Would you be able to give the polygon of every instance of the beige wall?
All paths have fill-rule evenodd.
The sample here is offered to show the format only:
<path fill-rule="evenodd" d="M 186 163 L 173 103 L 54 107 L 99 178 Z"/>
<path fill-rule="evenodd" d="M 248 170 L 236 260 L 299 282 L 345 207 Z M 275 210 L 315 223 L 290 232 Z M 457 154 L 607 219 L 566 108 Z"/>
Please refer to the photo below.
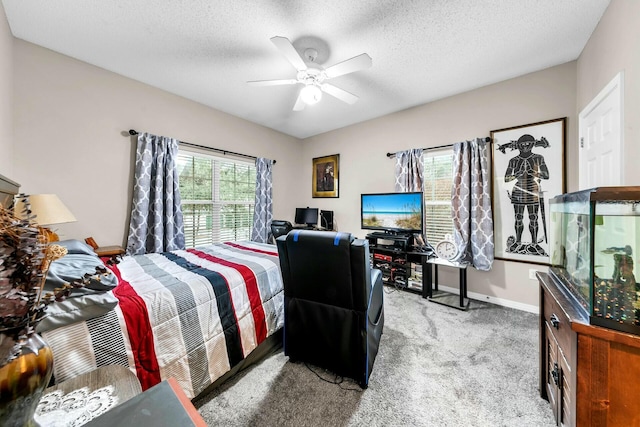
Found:
<path fill-rule="evenodd" d="M 0 174 L 12 179 L 14 179 L 13 156 L 13 127 L 12 123 L 13 73 L 13 40 L 8 23 L 5 16 L 3 5 L 0 2 Z"/>
<path fill-rule="evenodd" d="M 304 175 L 303 205 L 334 210 L 339 230 L 352 232 L 363 238 L 368 232 L 359 228 L 360 194 L 370 192 L 394 192 L 394 160 L 387 158 L 384 153 L 413 148 L 432 147 L 490 135 L 491 130 L 563 117 L 567 117 L 568 141 L 574 141 L 577 137 L 575 108 L 576 90 L 575 80 L 576 62 L 565 64 L 393 114 L 304 140 L 303 164 L 308 165 Z M 528 279 L 528 269 L 546 270 L 544 266 L 496 260 L 491 272 L 484 273 L 471 269 L 468 274 L 469 291 L 489 296 L 493 299 L 509 300 L 527 306 L 538 306 L 538 282 Z M 340 153 L 340 197 L 336 199 L 311 199 L 311 158 Z M 577 153 L 567 152 L 567 176 L 569 184 L 577 181 L 575 166 Z M 450 279 L 449 284 L 457 286 L 456 277 L 445 277 L 443 281 Z"/>
<path fill-rule="evenodd" d="M 14 39 L 14 74 L 15 172 L 12 177 L 21 184 L 24 193 L 57 193 L 79 220 L 75 223 L 56 226 L 62 238 L 82 238 L 92 235 L 99 244 L 124 244 L 128 227 L 135 142 L 121 133 L 131 128 L 172 137 L 185 141 L 277 160 L 274 170 L 274 215 L 279 216 L 294 209 L 299 192 L 296 182 L 300 153 L 299 140 L 199 104 L 23 41 Z"/>
<path fill-rule="evenodd" d="M 624 155 L 624 178 L 623 185 L 640 185 L 640 174 L 638 166 L 640 154 L 640 0 L 612 0 L 610 4 L 579 58 L 577 62 L 577 112 L 581 111 L 604 87 L 620 71 L 624 71 L 624 130 Z"/>
<path fill-rule="evenodd" d="M 295 139 L 23 41 L 14 40 L 14 74 L 15 172 L 13 176 L 28 193 L 57 192 L 78 218 L 78 223 L 57 226 L 62 238 L 83 238 L 92 234 L 101 244 L 124 243 L 127 229 L 134 145 L 130 138 L 121 134 L 129 128 L 175 137 L 186 141 L 278 159 L 274 172 L 274 217 L 291 219 L 296 206 L 312 206 L 334 211 L 339 229 L 353 232 L 361 238 L 366 234 L 359 226 L 359 195 L 364 192 L 393 191 L 393 162 L 384 155 L 389 151 L 446 144 L 478 136 L 487 136 L 492 129 L 568 116 L 569 139 L 575 139 L 575 63 L 570 63 L 380 118 L 299 142 Z M 541 268 L 527 264 L 496 261 L 490 273 L 469 272 L 469 291 L 530 306 L 538 304 L 536 283 L 528 279 L 528 268 Z M 311 199 L 311 158 L 340 153 L 340 199 Z M 569 183 L 576 178 L 570 167 L 567 172 Z M 506 280 L 517 276 L 523 280 Z"/>

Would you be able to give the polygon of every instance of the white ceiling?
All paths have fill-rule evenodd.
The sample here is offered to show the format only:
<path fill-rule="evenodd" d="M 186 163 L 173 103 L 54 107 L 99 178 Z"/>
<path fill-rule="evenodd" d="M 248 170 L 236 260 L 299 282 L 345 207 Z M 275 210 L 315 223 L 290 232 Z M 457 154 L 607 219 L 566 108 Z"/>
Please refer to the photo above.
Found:
<path fill-rule="evenodd" d="M 304 138 L 405 109 L 476 88 L 577 59 L 610 0 L 279 0 L 172 0 L 2 0 L 12 33 L 16 37 L 293 136 Z M 291 40 L 300 53 L 310 46 L 318 51 L 317 63 L 326 67 L 366 52 L 374 59 L 371 68 L 331 79 L 331 83 L 361 97 L 357 103 L 349 105 L 325 94 L 320 103 L 298 112 L 292 111 L 300 86 L 252 87 L 246 81 L 295 78 L 296 71 L 269 39 L 280 35 Z"/>

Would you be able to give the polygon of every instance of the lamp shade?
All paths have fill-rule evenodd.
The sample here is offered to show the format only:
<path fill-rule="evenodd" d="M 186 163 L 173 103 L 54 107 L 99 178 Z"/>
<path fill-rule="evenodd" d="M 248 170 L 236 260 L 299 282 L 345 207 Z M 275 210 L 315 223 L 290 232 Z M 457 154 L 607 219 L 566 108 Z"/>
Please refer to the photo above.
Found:
<path fill-rule="evenodd" d="M 32 214 L 35 215 L 35 223 L 41 226 L 64 223 L 75 222 L 76 218 L 55 194 L 37 194 L 28 196 Z M 16 217 L 23 219 L 25 218 L 24 207 L 23 201 L 17 198 L 14 210 Z"/>

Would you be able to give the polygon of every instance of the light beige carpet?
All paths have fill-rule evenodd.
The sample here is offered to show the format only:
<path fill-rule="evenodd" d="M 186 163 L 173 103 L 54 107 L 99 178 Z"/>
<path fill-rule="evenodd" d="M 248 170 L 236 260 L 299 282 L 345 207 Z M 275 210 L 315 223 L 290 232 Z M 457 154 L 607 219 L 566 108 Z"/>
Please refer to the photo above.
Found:
<path fill-rule="evenodd" d="M 474 301 L 466 312 L 429 302 L 414 294 L 385 288 L 385 326 L 368 389 L 362 391 L 354 382 L 346 379 L 340 386 L 323 381 L 303 363 L 291 364 L 280 349 L 259 364 L 244 371 L 207 395 L 198 398 L 194 403 L 210 426 L 488 426 L 539 427 L 555 425 L 549 404 L 538 396 L 538 315 Z M 312 366 L 324 379 L 333 380 L 335 375 Z"/>

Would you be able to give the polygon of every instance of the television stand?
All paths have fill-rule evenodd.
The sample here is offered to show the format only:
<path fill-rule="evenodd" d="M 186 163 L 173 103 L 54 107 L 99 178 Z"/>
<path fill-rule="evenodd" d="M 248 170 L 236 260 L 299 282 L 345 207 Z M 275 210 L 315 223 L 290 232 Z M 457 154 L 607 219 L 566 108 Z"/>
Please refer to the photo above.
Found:
<path fill-rule="evenodd" d="M 406 252 L 410 247 L 412 243 L 412 236 L 407 234 L 394 234 L 383 232 L 373 232 L 366 236 L 369 242 L 370 248 L 389 249 Z"/>
<path fill-rule="evenodd" d="M 382 271 L 383 283 L 388 285 L 419 294 L 426 298 L 427 287 L 425 285 L 423 273 L 427 267 L 428 254 L 411 250 L 413 243 L 413 236 L 409 234 L 381 232 L 373 232 L 365 236 L 369 243 L 372 266 Z"/>

